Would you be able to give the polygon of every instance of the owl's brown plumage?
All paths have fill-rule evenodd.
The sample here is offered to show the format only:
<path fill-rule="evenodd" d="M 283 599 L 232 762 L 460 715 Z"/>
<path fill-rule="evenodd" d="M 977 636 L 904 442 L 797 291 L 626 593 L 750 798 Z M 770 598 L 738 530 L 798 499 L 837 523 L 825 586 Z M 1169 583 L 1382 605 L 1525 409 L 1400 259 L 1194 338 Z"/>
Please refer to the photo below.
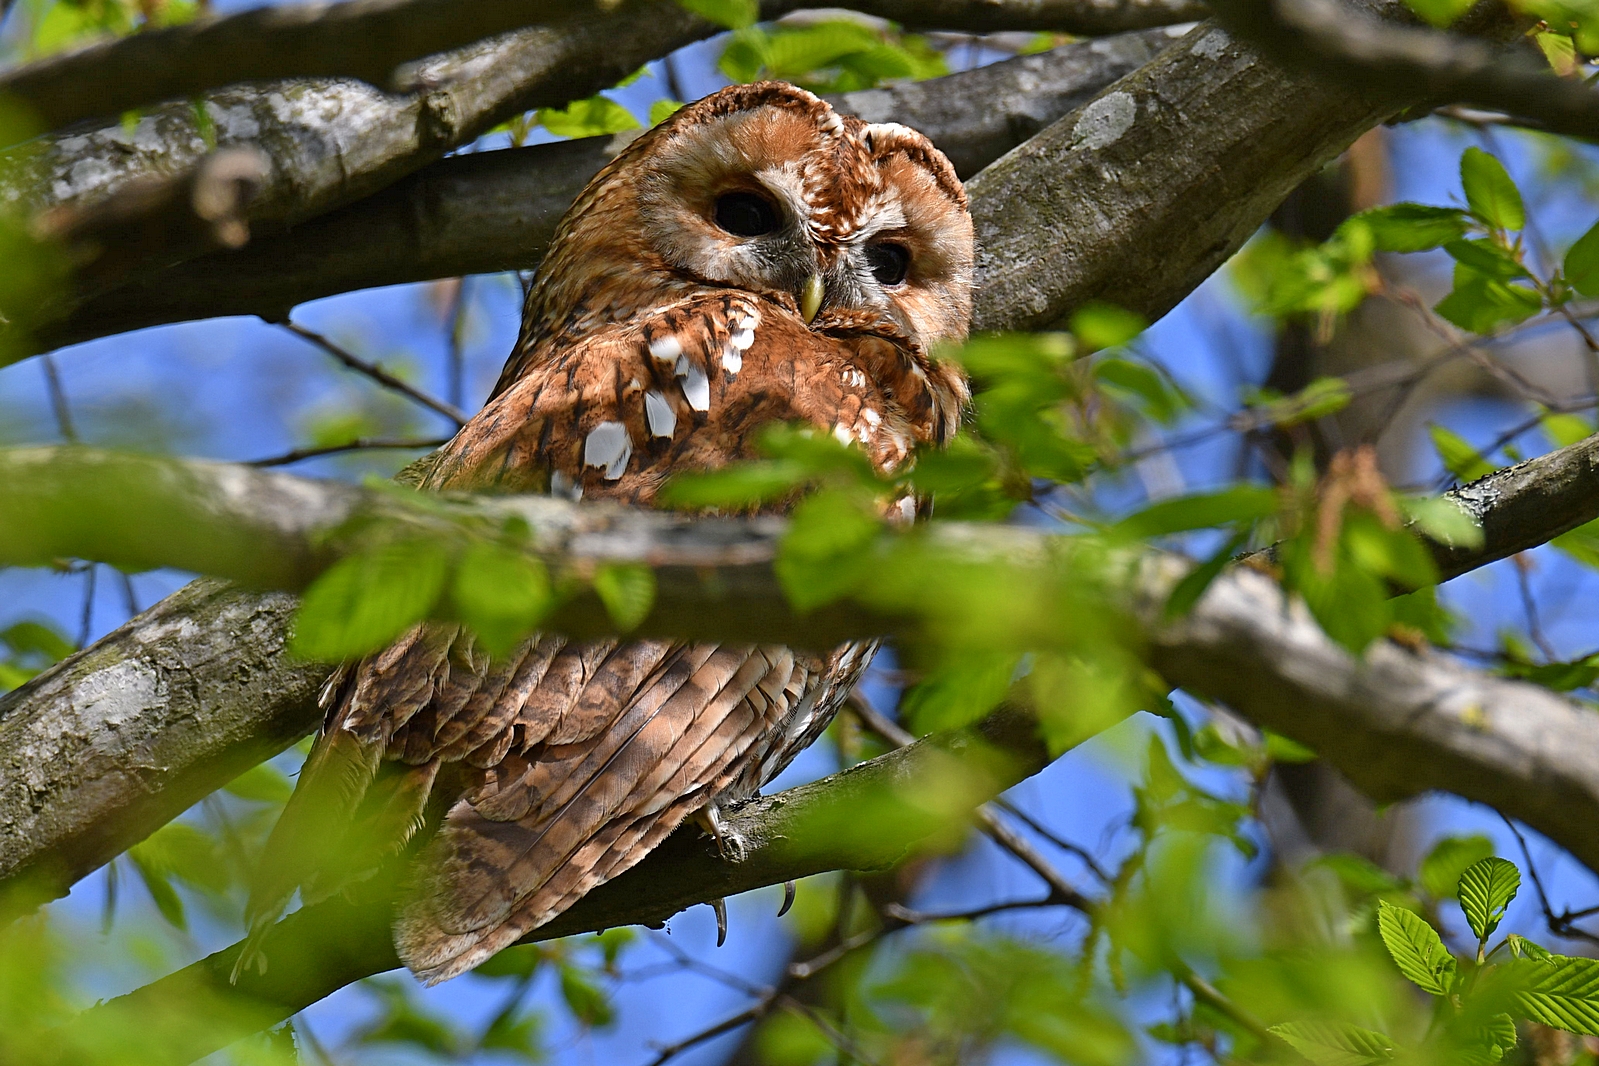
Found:
<path fill-rule="evenodd" d="M 489 403 L 445 448 L 424 483 L 430 489 L 552 492 L 649 506 L 669 475 L 753 456 L 757 430 L 774 421 L 804 421 L 863 447 L 880 471 L 900 466 L 919 444 L 942 444 L 954 432 L 967 392 L 959 371 L 930 357 L 933 344 L 965 336 L 971 308 L 972 233 L 963 191 L 946 159 L 913 130 L 841 117 L 809 92 L 774 83 L 730 88 L 689 106 L 627 147 L 582 193 L 558 230 L 528 301 L 521 336 Z M 573 642 L 543 634 L 492 660 L 462 627 L 428 623 L 346 671 L 332 690 L 325 727 L 264 857 L 250 915 L 261 929 L 300 887 L 308 897 L 326 892 L 323 858 L 395 849 L 434 820 L 438 831 L 417 855 L 394 935 L 401 959 L 429 983 L 464 972 L 566 909 L 586 892 L 636 863 L 695 810 L 749 796 L 818 736 L 870 660 L 872 645 L 851 642 L 820 655 L 774 645 L 716 645 L 667 640 Z"/>

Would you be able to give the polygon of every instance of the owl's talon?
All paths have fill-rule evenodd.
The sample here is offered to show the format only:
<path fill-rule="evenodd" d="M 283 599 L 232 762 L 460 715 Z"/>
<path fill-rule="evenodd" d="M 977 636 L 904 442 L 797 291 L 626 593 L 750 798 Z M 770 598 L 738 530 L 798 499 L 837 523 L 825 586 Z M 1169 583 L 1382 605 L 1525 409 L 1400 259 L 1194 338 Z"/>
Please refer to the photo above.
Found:
<path fill-rule="evenodd" d="M 712 838 L 716 845 L 720 857 L 729 862 L 740 863 L 744 861 L 747 851 L 743 838 L 722 819 L 719 806 L 713 802 L 695 812 L 692 818 L 704 832 Z"/>
<path fill-rule="evenodd" d="M 795 901 L 797 888 L 795 881 L 790 880 L 784 882 L 784 900 L 776 916 L 782 918 L 788 913 Z"/>
<path fill-rule="evenodd" d="M 724 898 L 717 898 L 708 902 L 715 914 L 717 923 L 717 941 L 716 946 L 719 948 L 725 945 L 727 934 L 727 912 Z"/>

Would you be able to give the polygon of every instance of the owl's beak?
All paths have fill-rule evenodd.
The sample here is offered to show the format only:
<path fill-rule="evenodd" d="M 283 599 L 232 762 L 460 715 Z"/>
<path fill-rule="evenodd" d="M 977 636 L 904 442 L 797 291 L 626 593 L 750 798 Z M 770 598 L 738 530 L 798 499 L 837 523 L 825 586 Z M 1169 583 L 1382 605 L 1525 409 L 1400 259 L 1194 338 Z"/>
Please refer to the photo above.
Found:
<path fill-rule="evenodd" d="M 809 323 L 815 318 L 821 307 L 824 294 L 824 283 L 821 275 L 813 273 L 807 277 L 799 292 L 799 309 L 805 322 Z"/>

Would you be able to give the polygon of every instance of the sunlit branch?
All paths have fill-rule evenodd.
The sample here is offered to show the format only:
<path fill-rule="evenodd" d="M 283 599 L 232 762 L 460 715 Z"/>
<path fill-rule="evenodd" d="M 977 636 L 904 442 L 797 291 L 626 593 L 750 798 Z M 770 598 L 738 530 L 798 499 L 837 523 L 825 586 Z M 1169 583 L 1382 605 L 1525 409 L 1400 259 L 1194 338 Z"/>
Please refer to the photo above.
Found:
<path fill-rule="evenodd" d="M 282 322 L 281 327 L 315 345 L 346 367 L 367 377 L 382 387 L 399 394 L 451 420 L 458 428 L 466 423 L 468 416 L 457 407 L 438 399 L 395 376 L 375 363 L 360 358 L 322 334 L 293 322 Z"/>
<path fill-rule="evenodd" d="M 462 155 L 435 162 L 378 193 L 274 235 L 258 233 L 248 247 L 227 256 L 207 256 L 150 273 L 74 307 L 64 319 L 42 325 L 28 338 L 17 338 L 19 353 L 171 321 L 234 314 L 254 314 L 277 322 L 301 302 L 353 289 L 535 267 L 559 218 L 591 176 L 611 158 L 610 138 L 600 138 Z M 1166 31 L 1154 30 L 1063 47 L 926 82 L 887 87 L 833 99 L 840 108 L 879 121 L 898 121 L 924 131 L 969 176 L 1116 80 L 1152 59 L 1173 40 Z M 377 132 L 361 130 L 362 143 L 371 143 Z"/>
<path fill-rule="evenodd" d="M 845 602 L 793 614 L 771 567 L 783 528 L 781 521 L 692 518 L 531 498 L 440 500 L 419 513 L 393 494 L 233 465 L 127 457 L 87 449 L 43 448 L 0 451 L 0 475 L 8 485 L 7 509 L 0 516 L 0 562 L 43 566 L 60 557 L 100 559 L 134 569 L 165 566 L 223 575 L 260 587 L 302 588 L 340 556 L 339 531 L 355 516 L 435 533 L 447 514 L 496 530 L 513 513 L 529 523 L 541 551 L 560 567 L 643 561 L 657 567 L 658 598 L 640 633 L 823 645 L 905 625 L 870 604 Z M 117 702 L 116 727 L 31 758 L 61 775 L 13 812 L 0 793 L 0 823 L 20 827 L 0 839 L 0 877 L 46 867 L 54 892 L 113 857 L 153 828 L 309 729 L 317 719 L 313 696 L 326 667 L 277 661 L 294 605 L 290 597 L 263 598 L 203 583 L 158 606 L 100 644 L 0 699 L 0 753 L 34 750 L 34 735 L 70 735 L 41 725 L 92 698 Z M 1599 851 L 1580 826 L 1589 789 L 1599 796 L 1599 765 L 1585 766 L 1591 715 L 1574 715 L 1568 702 L 1535 686 L 1494 679 L 1378 646 L 1360 667 L 1326 641 L 1313 624 L 1282 611 L 1279 593 L 1240 574 L 1225 580 L 1196 614 L 1176 628 L 1152 618 L 1156 663 L 1174 685 L 1204 689 L 1260 722 L 1315 747 L 1376 795 L 1434 787 L 1460 790 L 1510 811 L 1597 863 Z M 1599 439 L 1591 439 L 1485 477 L 1448 495 L 1483 525 L 1482 547 L 1433 545 L 1438 569 L 1448 578 L 1538 545 L 1599 516 Z M 962 551 L 1015 561 L 1040 558 L 1048 541 L 1037 529 L 936 523 L 928 533 L 952 538 Z M 604 636 L 614 626 L 598 599 L 586 594 L 563 604 L 549 625 L 580 636 Z M 113 788 L 103 775 L 106 752 L 162 751 L 126 759 L 165 768 Z M 1506 716 L 1491 746 L 1466 709 L 1474 704 Z M 1379 662 L 1394 683 L 1351 703 Z M 207 722 L 202 743 L 172 727 L 197 718 Z M 158 683 L 178 667 L 190 682 L 175 690 Z M 98 779 L 91 802 L 75 783 Z M 1455 694 L 1436 704 L 1430 685 Z M 208 694 L 197 707 L 189 692 Z"/>
<path fill-rule="evenodd" d="M 464 47 L 480 39 L 532 27 L 573 35 L 678 15 L 668 0 L 595 5 L 587 0 L 476 0 L 464 6 L 454 0 L 363 0 L 359 3 L 278 5 L 151 30 L 32 63 L 0 76 L 0 91 L 26 105 L 51 128 L 241 82 L 302 78 L 358 78 L 386 91 L 412 92 L 429 88 L 426 72 L 404 67 L 406 61 Z M 850 8 L 918 27 L 981 31 L 1044 30 L 1091 36 L 1197 20 L 1209 12 L 1199 0 L 854 0 Z M 791 0 L 765 0 L 760 9 L 765 19 L 812 5 Z M 697 32 L 708 37 L 721 28 L 701 21 Z M 606 18 L 593 19 L 596 6 Z"/>

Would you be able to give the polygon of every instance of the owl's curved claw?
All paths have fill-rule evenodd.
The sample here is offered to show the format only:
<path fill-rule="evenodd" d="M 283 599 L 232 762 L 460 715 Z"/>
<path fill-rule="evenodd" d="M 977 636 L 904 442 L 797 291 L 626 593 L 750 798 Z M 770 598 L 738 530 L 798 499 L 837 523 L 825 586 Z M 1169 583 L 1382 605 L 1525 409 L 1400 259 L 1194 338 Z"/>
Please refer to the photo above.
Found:
<path fill-rule="evenodd" d="M 741 835 L 730 827 L 721 817 L 719 806 L 713 802 L 695 812 L 692 817 L 704 832 L 712 838 L 715 843 L 719 854 L 724 860 L 735 863 L 743 862 L 747 853 L 746 845 Z"/>
<path fill-rule="evenodd" d="M 795 882 L 791 880 L 784 882 L 784 899 L 776 917 L 782 918 L 788 913 L 795 901 L 797 887 Z"/>
<path fill-rule="evenodd" d="M 715 913 L 717 924 L 717 948 L 722 947 L 725 943 L 727 935 L 727 913 L 725 899 L 720 898 L 707 901 Z"/>

